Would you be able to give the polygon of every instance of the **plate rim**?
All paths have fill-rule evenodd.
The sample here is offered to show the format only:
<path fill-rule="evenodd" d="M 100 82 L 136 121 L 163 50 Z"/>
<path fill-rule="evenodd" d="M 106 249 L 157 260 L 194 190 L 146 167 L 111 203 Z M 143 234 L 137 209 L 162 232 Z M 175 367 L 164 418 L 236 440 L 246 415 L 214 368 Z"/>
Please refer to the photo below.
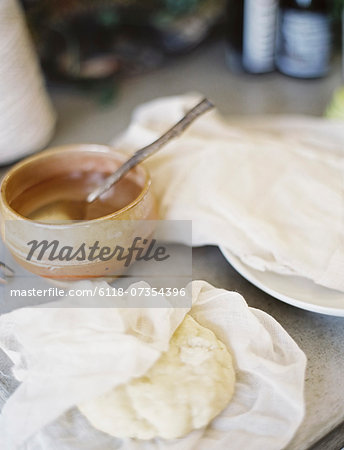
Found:
<path fill-rule="evenodd" d="M 304 310 L 335 317 L 344 317 L 344 304 L 342 308 L 338 308 L 311 304 L 304 300 L 301 300 L 284 294 L 275 290 L 257 279 L 251 271 L 250 267 L 241 262 L 240 258 L 233 254 L 229 249 L 219 246 L 219 248 L 224 257 L 231 266 L 243 277 L 252 284 L 264 292 L 277 299 L 283 302 Z"/>

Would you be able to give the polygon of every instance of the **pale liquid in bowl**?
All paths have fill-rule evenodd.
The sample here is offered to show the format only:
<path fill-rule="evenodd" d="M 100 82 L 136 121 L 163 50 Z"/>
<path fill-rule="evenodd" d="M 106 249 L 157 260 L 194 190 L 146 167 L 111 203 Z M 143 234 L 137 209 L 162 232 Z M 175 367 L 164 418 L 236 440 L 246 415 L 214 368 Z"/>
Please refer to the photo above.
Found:
<path fill-rule="evenodd" d="M 49 179 L 31 187 L 18 195 L 10 204 L 13 209 L 21 215 L 32 220 L 43 222 L 62 222 L 70 220 L 74 220 L 78 221 L 95 219 L 115 212 L 127 206 L 137 198 L 142 190 L 142 187 L 126 176 L 99 198 L 90 204 L 86 202 L 87 195 L 103 183 L 109 173 L 75 171 L 69 174 Z"/>

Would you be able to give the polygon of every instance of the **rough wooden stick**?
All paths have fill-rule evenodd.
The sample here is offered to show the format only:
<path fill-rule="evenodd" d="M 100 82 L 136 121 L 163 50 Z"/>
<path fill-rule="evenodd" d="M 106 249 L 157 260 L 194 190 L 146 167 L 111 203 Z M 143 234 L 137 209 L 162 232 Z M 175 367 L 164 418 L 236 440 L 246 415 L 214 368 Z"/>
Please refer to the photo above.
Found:
<path fill-rule="evenodd" d="M 147 146 L 139 150 L 128 160 L 113 174 L 109 176 L 99 188 L 89 194 L 87 198 L 87 203 L 92 203 L 99 197 L 108 190 L 126 174 L 131 169 L 162 148 L 166 143 L 179 136 L 184 132 L 184 130 L 190 126 L 192 122 L 207 111 L 213 108 L 214 106 L 209 100 L 204 99 L 194 107 L 188 111 L 184 117 L 158 139 Z"/>

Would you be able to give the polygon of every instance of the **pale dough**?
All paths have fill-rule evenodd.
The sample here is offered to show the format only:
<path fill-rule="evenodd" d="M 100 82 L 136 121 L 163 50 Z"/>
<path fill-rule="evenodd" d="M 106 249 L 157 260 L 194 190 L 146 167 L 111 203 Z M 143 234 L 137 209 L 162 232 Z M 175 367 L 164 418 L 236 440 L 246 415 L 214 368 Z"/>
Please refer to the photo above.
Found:
<path fill-rule="evenodd" d="M 191 431 L 205 426 L 227 406 L 233 394 L 235 381 L 235 375 L 231 355 L 222 342 L 218 340 L 212 331 L 201 326 L 191 316 L 187 315 L 172 337 L 169 349 L 144 376 L 133 380 L 129 383 L 116 388 L 97 398 L 80 405 L 79 408 L 94 427 L 115 437 L 129 437 L 147 440 L 156 437 L 171 439 L 181 437 Z"/>

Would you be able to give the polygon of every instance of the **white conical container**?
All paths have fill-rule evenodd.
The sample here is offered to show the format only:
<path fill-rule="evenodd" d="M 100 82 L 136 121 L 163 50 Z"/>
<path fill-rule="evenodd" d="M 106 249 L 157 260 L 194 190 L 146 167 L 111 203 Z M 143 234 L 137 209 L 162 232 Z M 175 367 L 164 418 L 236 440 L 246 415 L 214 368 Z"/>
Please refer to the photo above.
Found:
<path fill-rule="evenodd" d="M 44 82 L 38 61 L 29 34 L 25 21 L 23 11 L 16 0 L 0 0 L 0 164 L 9 163 L 44 147 L 51 137 L 55 123 L 55 114 L 46 92 Z"/>

